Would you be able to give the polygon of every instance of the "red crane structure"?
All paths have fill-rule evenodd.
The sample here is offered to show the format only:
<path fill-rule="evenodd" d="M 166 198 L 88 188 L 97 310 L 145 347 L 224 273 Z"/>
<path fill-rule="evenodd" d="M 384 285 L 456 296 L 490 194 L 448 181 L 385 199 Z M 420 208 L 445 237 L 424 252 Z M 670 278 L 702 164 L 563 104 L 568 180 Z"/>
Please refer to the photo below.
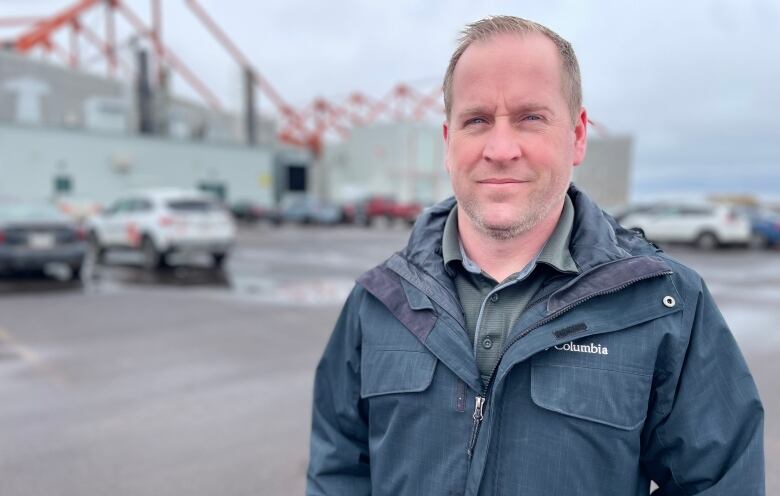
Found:
<path fill-rule="evenodd" d="M 123 0 L 80 0 L 49 17 L 26 17 L 0 18 L 0 28 L 21 28 L 21 32 L 3 43 L 4 48 L 26 55 L 36 52 L 55 55 L 65 64 L 75 69 L 83 66 L 80 48 L 82 39 L 94 46 L 105 61 L 109 77 L 116 77 L 119 70 L 127 77 L 134 75 L 133 67 L 118 56 L 116 21 L 119 16 L 129 25 L 133 33 L 130 38 L 148 39 L 156 58 L 159 79 L 159 68 L 164 65 L 180 76 L 203 100 L 211 109 L 220 110 L 222 106 L 220 100 L 198 76 L 196 72 L 164 42 L 161 0 L 150 0 L 150 24 L 145 23 Z M 324 98 L 317 98 L 301 108 L 292 107 L 242 52 L 196 0 L 182 0 L 215 39 L 247 74 L 253 86 L 272 103 L 279 116 L 278 138 L 285 143 L 308 148 L 316 155 L 320 155 L 326 135 L 348 136 L 352 127 L 370 125 L 380 119 L 401 120 L 421 120 L 431 116 L 441 117 L 443 110 L 440 87 L 428 92 L 421 92 L 405 84 L 398 84 L 382 98 L 374 99 L 360 92 L 353 92 L 342 102 L 334 102 Z M 104 32 L 102 36 L 89 27 L 83 18 L 97 9 L 104 9 Z M 68 35 L 67 48 L 59 40 Z"/>

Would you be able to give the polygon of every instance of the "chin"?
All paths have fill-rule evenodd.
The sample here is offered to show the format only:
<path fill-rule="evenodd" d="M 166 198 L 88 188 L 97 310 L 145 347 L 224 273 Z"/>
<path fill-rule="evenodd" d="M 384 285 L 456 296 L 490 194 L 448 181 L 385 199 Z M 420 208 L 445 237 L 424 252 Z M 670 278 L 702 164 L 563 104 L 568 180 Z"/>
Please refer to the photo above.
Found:
<path fill-rule="evenodd" d="M 514 205 L 500 204 L 493 204 L 487 203 L 481 209 L 481 216 L 485 224 L 496 227 L 505 226 L 510 226 L 517 223 L 518 219 L 525 217 L 527 210 Z"/>

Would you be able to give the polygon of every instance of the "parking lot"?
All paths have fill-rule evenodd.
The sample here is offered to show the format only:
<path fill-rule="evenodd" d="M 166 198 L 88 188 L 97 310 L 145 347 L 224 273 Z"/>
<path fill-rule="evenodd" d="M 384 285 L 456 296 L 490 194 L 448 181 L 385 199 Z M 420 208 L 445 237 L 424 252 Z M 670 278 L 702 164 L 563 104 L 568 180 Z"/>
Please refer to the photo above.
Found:
<path fill-rule="evenodd" d="M 157 272 L 142 270 L 134 253 L 110 256 L 106 265 L 87 267 L 83 284 L 29 275 L 0 280 L 0 449 L 0 492 L 3 496 L 175 495 L 211 495 L 302 494 L 305 481 L 311 386 L 315 364 L 355 277 L 403 245 L 409 230 L 400 226 L 313 228 L 256 226 L 241 229 L 238 244 L 224 271 L 212 270 L 208 257 L 179 260 L 188 263 Z M 780 494 L 780 393 L 774 380 L 780 373 L 778 321 L 780 317 L 780 252 L 737 249 L 704 252 L 674 246 L 668 250 L 703 274 L 753 369 L 767 412 L 767 494 Z"/>

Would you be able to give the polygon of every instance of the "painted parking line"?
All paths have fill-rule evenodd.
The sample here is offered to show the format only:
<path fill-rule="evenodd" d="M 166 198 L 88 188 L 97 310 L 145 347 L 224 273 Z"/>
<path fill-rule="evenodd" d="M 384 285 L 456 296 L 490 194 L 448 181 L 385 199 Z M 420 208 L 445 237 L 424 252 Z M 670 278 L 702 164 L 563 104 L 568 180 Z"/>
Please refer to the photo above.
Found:
<path fill-rule="evenodd" d="M 5 344 L 23 361 L 30 365 L 34 370 L 59 386 L 64 387 L 67 385 L 66 379 L 51 368 L 39 355 L 29 348 L 23 345 L 15 338 L 11 332 L 4 328 L 0 327 L 0 345 Z"/>

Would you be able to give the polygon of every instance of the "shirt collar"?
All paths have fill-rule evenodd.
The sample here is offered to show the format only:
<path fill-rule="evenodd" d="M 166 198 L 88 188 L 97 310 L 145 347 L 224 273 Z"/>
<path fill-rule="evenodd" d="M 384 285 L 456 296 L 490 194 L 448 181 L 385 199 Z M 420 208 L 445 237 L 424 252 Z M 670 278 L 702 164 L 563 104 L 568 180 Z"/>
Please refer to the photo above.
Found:
<path fill-rule="evenodd" d="M 538 255 L 518 274 L 521 278 L 526 276 L 537 263 L 544 263 L 561 272 L 579 273 L 579 270 L 570 253 L 569 246 L 574 217 L 574 211 L 573 204 L 567 194 L 564 200 L 564 205 L 559 219 L 553 232 Z M 457 203 L 451 210 L 446 220 L 443 232 L 442 245 L 442 256 L 446 268 L 451 272 L 454 261 L 459 261 L 466 271 L 478 274 L 482 272 L 479 266 L 468 257 L 463 248 L 458 231 Z"/>

